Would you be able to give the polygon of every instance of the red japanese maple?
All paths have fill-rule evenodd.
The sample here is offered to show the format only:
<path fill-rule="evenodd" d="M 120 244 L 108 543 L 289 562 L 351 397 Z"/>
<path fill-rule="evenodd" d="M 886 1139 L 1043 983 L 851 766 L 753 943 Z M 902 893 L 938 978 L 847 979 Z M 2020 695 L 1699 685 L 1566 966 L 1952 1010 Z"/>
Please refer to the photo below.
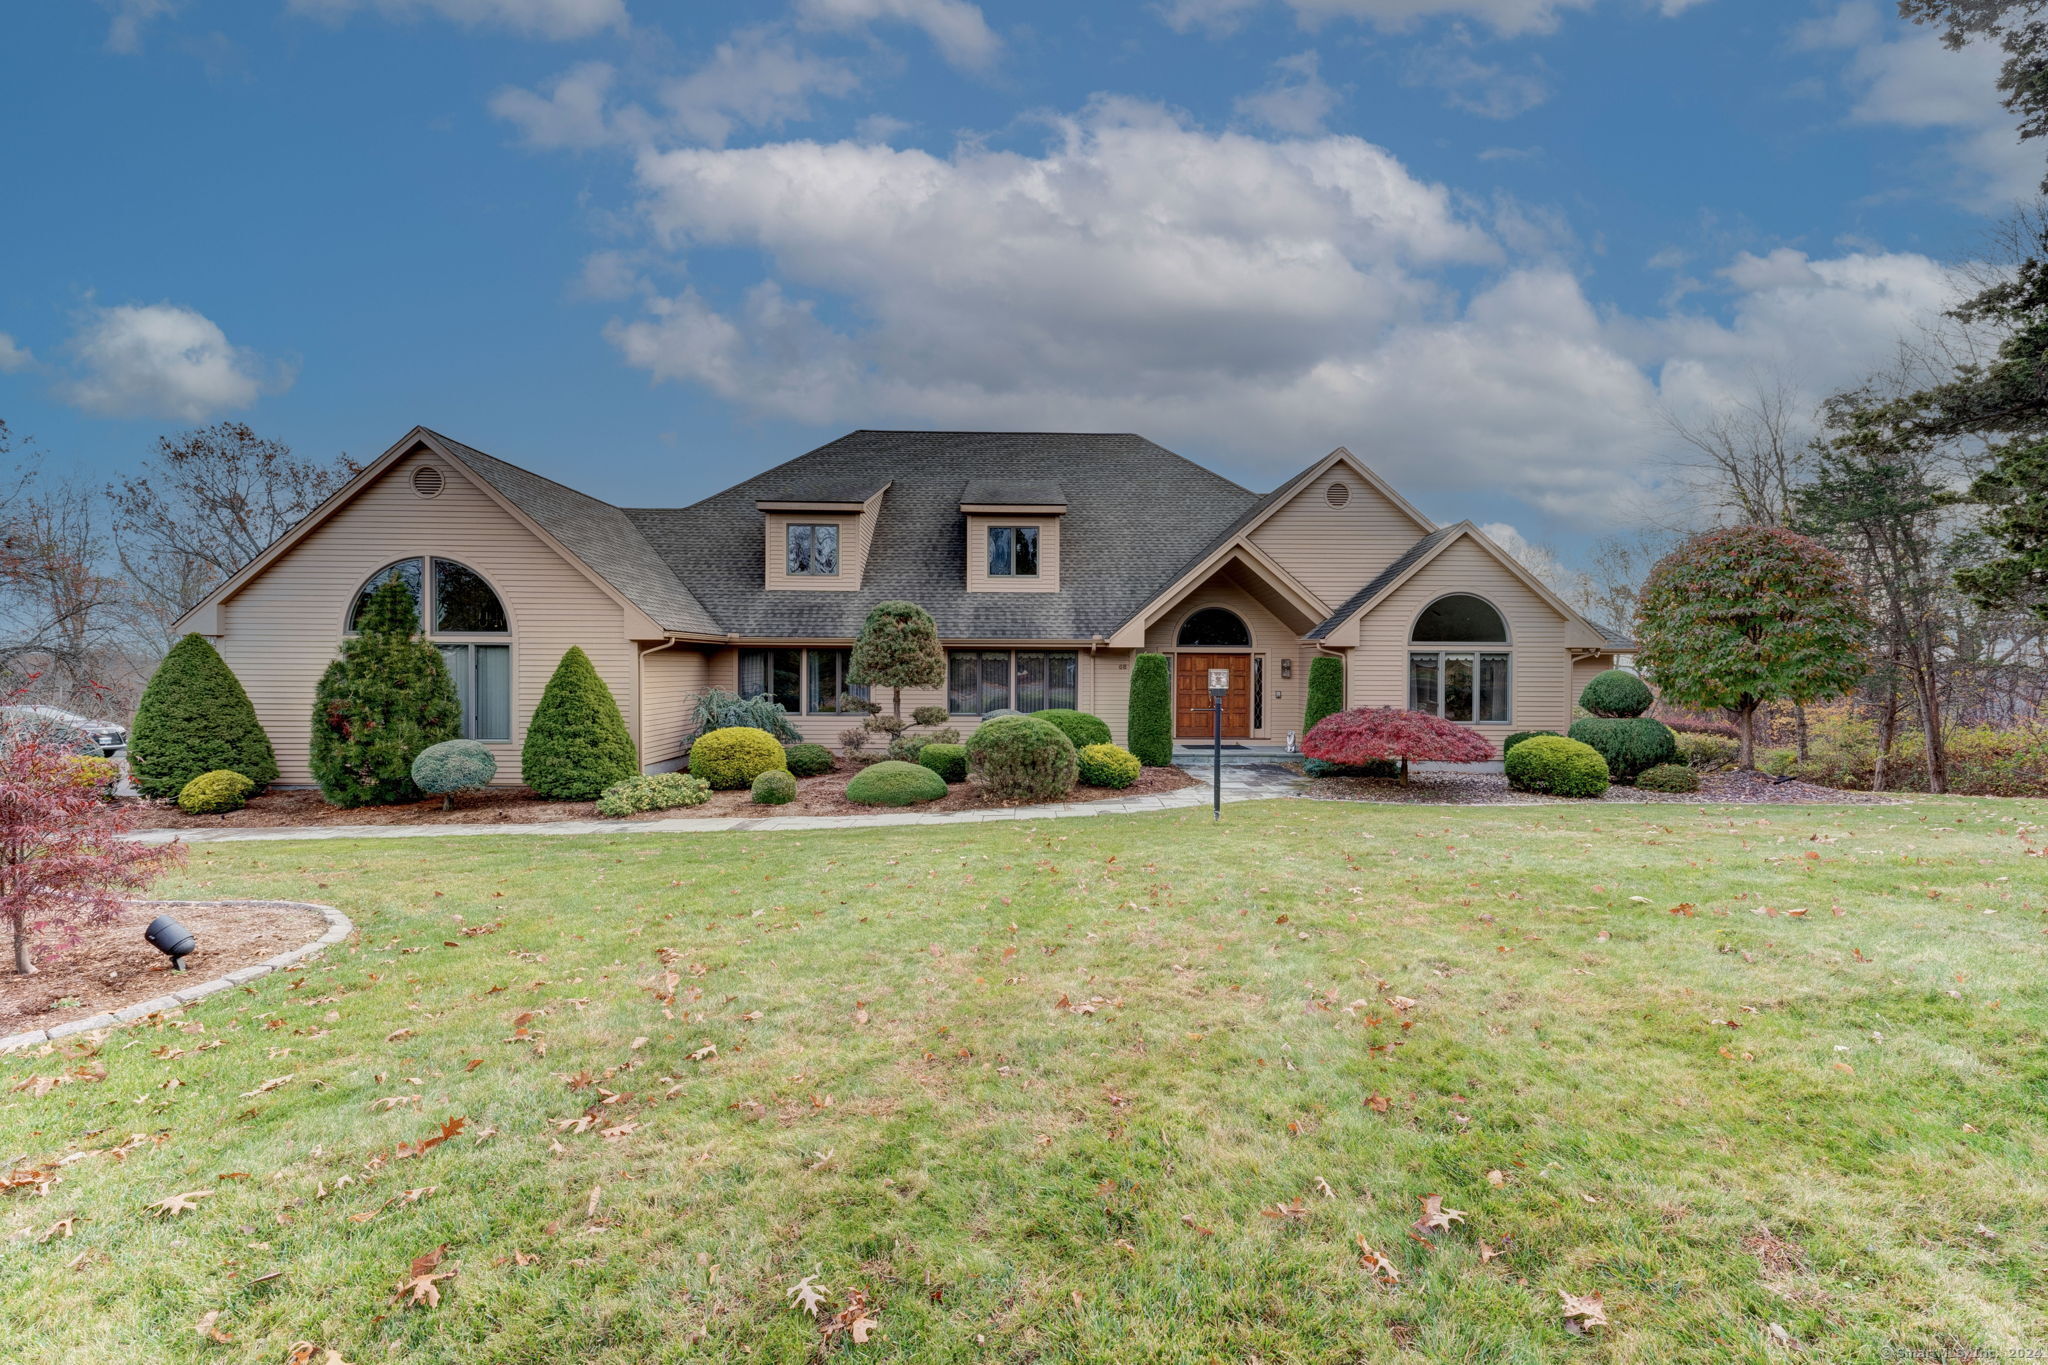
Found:
<path fill-rule="evenodd" d="M 37 935 L 111 921 L 123 910 L 124 892 L 144 888 L 160 871 L 183 858 L 182 845 L 147 846 L 118 839 L 133 823 L 132 813 L 105 798 L 105 775 L 32 732 L 0 733 L 0 919 L 12 927 L 15 971 L 33 973 L 32 945 Z"/>
<path fill-rule="evenodd" d="M 1328 715 L 1307 732 L 1301 747 L 1307 757 L 1349 766 L 1376 761 L 1400 760 L 1402 781 L 1407 782 L 1409 761 L 1476 762 L 1498 757 L 1487 740 L 1462 725 L 1422 712 L 1383 707 L 1355 709 Z"/>

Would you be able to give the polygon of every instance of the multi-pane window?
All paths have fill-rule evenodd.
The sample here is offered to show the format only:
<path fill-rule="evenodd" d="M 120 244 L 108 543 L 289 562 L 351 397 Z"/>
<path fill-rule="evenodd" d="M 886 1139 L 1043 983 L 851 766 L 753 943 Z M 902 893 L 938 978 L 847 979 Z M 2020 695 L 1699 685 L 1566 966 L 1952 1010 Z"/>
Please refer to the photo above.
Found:
<path fill-rule="evenodd" d="M 850 703 L 868 699 L 870 689 L 865 685 L 854 685 L 848 681 L 851 665 L 851 650 L 812 649 L 807 651 L 808 667 L 806 679 L 808 710 L 813 713 L 834 713 L 844 710 L 860 709 Z"/>
<path fill-rule="evenodd" d="M 1504 653 L 1412 652 L 1409 657 L 1410 708 L 1459 722 L 1508 723 L 1510 716 L 1509 654 Z"/>
<path fill-rule="evenodd" d="M 1039 528 L 1032 526 L 990 526 L 988 530 L 988 574 L 992 577 L 1035 577 L 1039 571 Z"/>
<path fill-rule="evenodd" d="M 957 715 L 980 715 L 996 709 L 1008 708 L 1026 712 L 1075 708 L 1078 700 L 1078 654 L 1072 651 L 1010 650 L 949 650 L 947 710 Z"/>
<path fill-rule="evenodd" d="M 738 657 L 737 692 L 744 697 L 767 696 L 791 713 L 834 713 L 841 710 L 843 698 L 867 699 L 868 688 L 847 682 L 851 652 L 843 649 L 742 649 Z"/>
<path fill-rule="evenodd" d="M 839 526 L 835 524 L 792 523 L 786 526 L 786 573 L 791 576 L 837 576 L 839 562 Z"/>
<path fill-rule="evenodd" d="M 445 641 L 437 637 L 509 634 L 509 619 L 501 599 L 483 576 L 462 563 L 438 556 L 403 559 L 376 572 L 361 586 L 350 613 L 349 630 L 357 630 L 370 592 L 392 579 L 404 584 L 420 617 L 422 633 L 436 644 L 455 684 L 461 707 L 461 737 L 488 742 L 509 742 L 512 737 L 511 706 L 511 646 L 503 644 Z"/>
<path fill-rule="evenodd" d="M 489 742 L 508 742 L 511 738 L 511 674 L 509 646 L 442 642 L 438 647 L 455 683 L 462 710 L 462 738 Z"/>

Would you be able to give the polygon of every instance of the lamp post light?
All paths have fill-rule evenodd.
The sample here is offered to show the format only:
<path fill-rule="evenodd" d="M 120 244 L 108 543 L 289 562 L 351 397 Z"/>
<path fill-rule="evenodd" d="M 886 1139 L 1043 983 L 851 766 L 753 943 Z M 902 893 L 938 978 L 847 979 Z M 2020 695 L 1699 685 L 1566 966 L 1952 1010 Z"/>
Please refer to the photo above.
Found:
<path fill-rule="evenodd" d="M 185 970 L 183 959 L 196 950 L 196 939 L 188 929 L 170 916 L 157 916 L 145 930 L 145 940 L 170 958 L 172 969 L 181 972 Z"/>
<path fill-rule="evenodd" d="M 1229 690 L 1230 669 L 1208 669 L 1208 688 L 1212 701 L 1213 729 L 1212 795 L 1213 819 L 1220 821 L 1221 764 L 1223 704 Z"/>

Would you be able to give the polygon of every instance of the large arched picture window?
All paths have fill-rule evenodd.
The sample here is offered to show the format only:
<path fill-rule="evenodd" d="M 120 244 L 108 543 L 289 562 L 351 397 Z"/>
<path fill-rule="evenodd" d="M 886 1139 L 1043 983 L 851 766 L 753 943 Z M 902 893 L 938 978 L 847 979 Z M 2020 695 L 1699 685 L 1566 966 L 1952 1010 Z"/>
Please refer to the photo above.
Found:
<path fill-rule="evenodd" d="M 434 555 L 400 560 L 377 571 L 359 589 L 349 615 L 349 630 L 356 631 L 369 594 L 390 579 L 405 584 L 421 617 L 423 633 L 438 647 L 455 683 L 462 707 L 462 737 L 489 742 L 508 742 L 511 738 L 511 688 L 510 645 L 475 641 L 472 637 L 509 634 L 509 619 L 501 599 L 482 574 L 457 561 Z"/>
<path fill-rule="evenodd" d="M 1465 643 L 1504 644 L 1508 642 L 1507 627 L 1501 614 L 1486 600 L 1470 594 L 1451 594 L 1436 600 L 1422 612 L 1415 625 L 1413 639 L 1415 643 Z"/>
<path fill-rule="evenodd" d="M 1235 613 L 1221 607 L 1205 607 L 1191 614 L 1180 626 L 1176 642 L 1177 648 L 1248 648 L 1252 644 L 1250 633 L 1244 621 Z"/>
<path fill-rule="evenodd" d="M 1450 594 L 1430 604 L 1415 621 L 1410 658 L 1410 708 L 1450 720 L 1470 723 L 1505 724 L 1511 721 L 1510 656 L 1509 652 L 1423 648 L 1435 645 L 1507 645 L 1508 631 L 1503 616 L 1488 601 L 1470 594 Z"/>

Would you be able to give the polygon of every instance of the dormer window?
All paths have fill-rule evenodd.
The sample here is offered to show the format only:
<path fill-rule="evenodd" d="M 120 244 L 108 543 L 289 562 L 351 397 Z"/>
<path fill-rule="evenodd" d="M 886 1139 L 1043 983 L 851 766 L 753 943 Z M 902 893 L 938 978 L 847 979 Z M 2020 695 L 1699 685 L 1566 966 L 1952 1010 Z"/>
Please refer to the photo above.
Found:
<path fill-rule="evenodd" d="M 1039 570 L 1039 528 L 1035 526 L 1010 526 L 997 525 L 987 528 L 988 573 L 992 578 L 1037 577 Z"/>
<path fill-rule="evenodd" d="M 785 528 L 786 554 L 786 573 L 791 576 L 836 576 L 839 571 L 839 526 L 835 523 L 788 523 Z"/>

